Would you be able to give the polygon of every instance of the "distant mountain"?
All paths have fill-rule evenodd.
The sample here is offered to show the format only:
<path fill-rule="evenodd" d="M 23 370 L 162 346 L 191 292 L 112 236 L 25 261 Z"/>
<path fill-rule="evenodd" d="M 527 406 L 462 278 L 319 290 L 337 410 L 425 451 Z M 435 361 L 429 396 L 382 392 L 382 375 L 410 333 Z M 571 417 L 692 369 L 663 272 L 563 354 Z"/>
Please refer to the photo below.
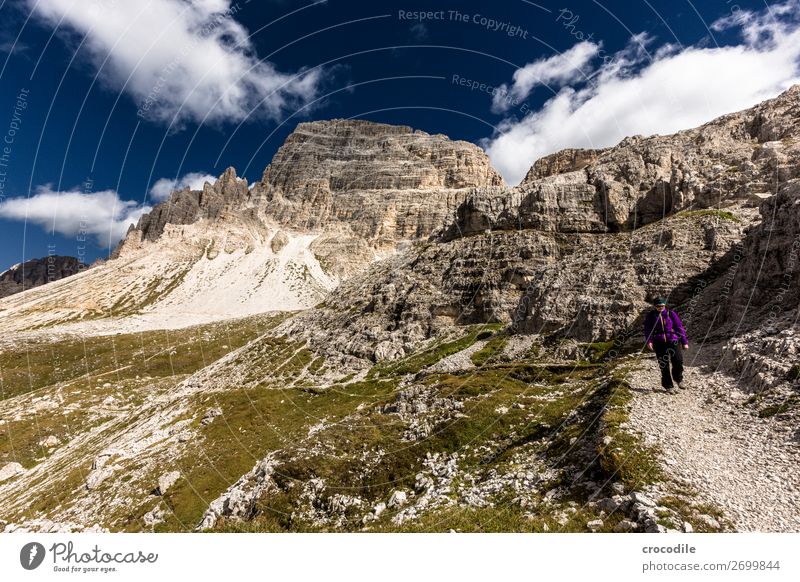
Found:
<path fill-rule="evenodd" d="M 800 530 L 800 491 L 784 484 L 798 481 L 800 401 L 800 85 L 773 99 L 673 135 L 633 136 L 605 150 L 565 150 L 535 161 L 521 185 L 509 189 L 477 146 L 403 127 L 347 119 L 299 124 L 252 189 L 229 168 L 213 185 L 176 192 L 131 228 L 109 261 L 62 280 L 0 301 L 0 522 L 5 531 L 193 531 L 663 531 Z M 654 294 L 665 295 L 687 325 L 691 346 L 686 358 L 688 390 L 660 393 L 657 361 L 643 346 L 641 322 Z M 683 472 L 663 454 L 679 455 Z"/>
<path fill-rule="evenodd" d="M 17 293 L 71 276 L 88 267 L 78 259 L 70 256 L 53 255 L 47 257 L 30 260 L 13 266 L 0 274 L 0 299 Z"/>
<path fill-rule="evenodd" d="M 456 208 L 479 188 L 501 189 L 503 181 L 479 146 L 404 127 L 354 120 L 332 120 L 298 124 L 253 189 L 229 167 L 214 184 L 206 183 L 202 190 L 181 189 L 140 219 L 112 254 L 112 260 L 63 285 L 18 302 L 0 304 L 0 312 L 13 317 L 0 318 L 0 329 L 93 320 L 95 327 L 127 325 L 118 318 L 132 316 L 138 326 L 163 327 L 185 326 L 266 312 L 301 310 L 317 304 L 341 281 L 414 242 L 424 240 L 447 225 Z"/>

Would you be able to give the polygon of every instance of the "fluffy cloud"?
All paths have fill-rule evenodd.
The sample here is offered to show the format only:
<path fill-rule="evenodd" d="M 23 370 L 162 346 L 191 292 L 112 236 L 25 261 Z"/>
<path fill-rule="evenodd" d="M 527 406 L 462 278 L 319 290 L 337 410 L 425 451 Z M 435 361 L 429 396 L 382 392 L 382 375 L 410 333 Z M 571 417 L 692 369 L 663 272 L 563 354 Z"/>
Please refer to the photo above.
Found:
<path fill-rule="evenodd" d="M 739 32 L 740 42 L 729 46 L 692 46 L 683 48 L 668 44 L 647 52 L 644 47 L 653 40 L 640 35 L 631 39 L 630 45 L 592 73 L 589 81 L 562 88 L 539 109 L 521 119 L 508 118 L 501 122 L 496 133 L 482 142 L 493 162 L 509 183 L 519 183 L 535 159 L 566 147 L 605 147 L 617 144 L 624 136 L 636 134 L 663 134 L 698 125 L 720 115 L 742 109 L 774 96 L 800 80 L 800 0 L 790 0 L 761 12 L 742 11 L 712 24 L 713 31 Z M 532 89 L 526 73 L 514 78 L 514 87 L 524 95 Z"/>
<path fill-rule="evenodd" d="M 320 70 L 301 71 L 297 74 L 279 72 L 273 64 L 259 60 L 246 29 L 233 18 L 239 6 L 227 0 L 151 0 L 144 2 L 104 0 L 28 0 L 32 13 L 53 26 L 75 33 L 82 38 L 101 78 L 117 89 L 127 91 L 136 102 L 141 117 L 168 123 L 242 121 L 254 110 L 254 115 L 278 120 L 285 111 L 309 102 L 316 96 L 321 77 Z"/>
<path fill-rule="evenodd" d="M 577 44 L 563 53 L 550 57 L 537 60 L 515 71 L 513 78 L 513 82 L 510 87 L 506 84 L 502 85 L 493 97 L 493 111 L 500 112 L 507 110 L 515 100 L 520 101 L 525 99 L 537 85 L 561 85 L 578 80 L 585 76 L 589 63 L 597 54 L 600 47 L 594 43 L 586 41 Z"/>
<path fill-rule="evenodd" d="M 159 202 L 167 199 L 173 191 L 180 190 L 188 186 L 191 190 L 202 190 L 206 181 L 214 185 L 218 178 L 208 174 L 191 172 L 177 179 L 162 178 L 155 182 L 150 191 L 150 197 L 154 202 Z"/>
<path fill-rule="evenodd" d="M 121 200 L 117 192 L 110 190 L 88 193 L 76 189 L 65 191 L 53 191 L 50 186 L 40 186 L 31 197 L 10 198 L 0 203 L 0 217 L 12 220 L 25 221 L 35 224 L 49 231 L 57 232 L 65 236 L 74 237 L 82 234 L 94 236 L 99 244 L 104 247 L 111 247 L 124 237 L 130 225 L 136 223 L 140 216 L 150 211 L 152 207 L 140 205 L 132 201 Z"/>

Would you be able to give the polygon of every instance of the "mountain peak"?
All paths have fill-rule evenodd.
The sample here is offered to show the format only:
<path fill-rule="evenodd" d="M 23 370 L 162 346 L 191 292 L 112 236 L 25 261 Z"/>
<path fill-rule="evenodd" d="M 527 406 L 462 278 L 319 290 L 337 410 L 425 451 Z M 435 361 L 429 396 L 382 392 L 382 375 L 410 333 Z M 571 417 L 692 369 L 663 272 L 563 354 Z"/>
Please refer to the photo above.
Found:
<path fill-rule="evenodd" d="M 485 152 L 476 145 L 463 141 L 455 141 L 442 134 L 432 135 L 408 126 L 383 124 L 370 121 L 338 119 L 334 120 L 300 123 L 278 151 L 263 176 L 262 184 L 290 193 L 307 190 L 309 185 L 331 192 L 353 190 L 435 190 L 495 186 L 504 186 L 503 179 L 492 167 Z"/>
<path fill-rule="evenodd" d="M 373 136 L 398 135 L 415 133 L 428 135 L 420 130 L 415 130 L 409 126 L 387 124 L 368 120 L 336 118 L 328 120 L 318 120 L 298 123 L 294 132 L 304 133 L 334 135 L 350 135 Z"/>
<path fill-rule="evenodd" d="M 410 127 L 356 119 L 333 119 L 300 123 L 278 151 L 252 193 L 233 167 L 228 167 L 214 184 L 206 183 L 202 190 L 182 189 L 142 217 L 127 235 L 136 239 L 154 241 L 162 235 L 167 224 L 188 225 L 203 219 L 216 220 L 225 213 L 261 212 L 265 221 L 273 221 L 303 230 L 323 228 L 332 222 L 340 223 L 368 238 L 404 239 L 425 237 L 444 225 L 452 206 L 453 192 L 476 188 L 505 186 L 502 177 L 493 169 L 485 152 L 470 142 L 452 140 L 441 134 L 432 135 Z M 394 216 L 387 225 L 387 214 Z"/>

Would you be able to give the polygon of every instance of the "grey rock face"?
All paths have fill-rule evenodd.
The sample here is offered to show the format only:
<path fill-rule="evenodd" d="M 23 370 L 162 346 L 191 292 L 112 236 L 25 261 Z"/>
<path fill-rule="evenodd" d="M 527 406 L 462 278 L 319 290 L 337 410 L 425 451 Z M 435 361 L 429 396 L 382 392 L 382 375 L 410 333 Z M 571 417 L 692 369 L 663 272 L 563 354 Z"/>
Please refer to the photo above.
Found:
<path fill-rule="evenodd" d="M 403 126 L 393 126 L 357 120 L 333 120 L 299 124 L 276 154 L 253 193 L 268 214 L 284 225 L 313 229 L 342 225 L 357 236 L 371 240 L 386 241 L 426 237 L 444 225 L 448 217 L 471 189 L 504 185 L 502 179 L 491 166 L 485 153 L 472 143 L 451 140 L 442 135 L 432 135 Z"/>
<path fill-rule="evenodd" d="M 542 178 L 581 170 L 596 160 L 605 150 L 568 148 L 542 158 L 534 162 L 534 163 L 522 183 L 528 183 Z"/>
<path fill-rule="evenodd" d="M 138 236 L 155 237 L 167 221 L 193 221 L 199 217 L 277 222 L 285 228 L 321 233 L 310 248 L 326 272 L 348 280 L 330 296 L 323 311 L 289 321 L 287 331 L 305 336 L 328 355 L 390 361 L 404 356 L 414 345 L 452 323 L 508 322 L 522 332 L 559 333 L 583 342 L 606 340 L 638 327 L 651 295 L 666 294 L 698 334 L 720 326 L 709 314 L 718 312 L 715 296 L 729 269 L 739 263 L 735 293 L 723 294 L 736 306 L 750 284 L 743 273 L 755 273 L 763 237 L 754 230 L 747 244 L 749 260 L 737 262 L 735 253 L 759 217 L 757 207 L 764 202 L 763 212 L 777 217 L 787 245 L 793 236 L 790 212 L 793 182 L 799 173 L 800 147 L 791 137 L 800 133 L 798 86 L 773 100 L 674 135 L 627 138 L 615 147 L 599 150 L 566 150 L 537 161 L 520 187 L 508 189 L 476 146 L 403 127 L 343 120 L 299 124 L 251 192 L 231 169 L 202 192 L 182 192 L 138 224 Z M 407 240 L 420 242 L 398 259 L 364 270 L 380 250 L 402 251 Z M 772 273 L 779 272 L 782 250 L 767 258 Z M 279 232 L 270 242 L 278 250 L 285 244 Z M 774 201 L 770 193 L 781 180 L 786 181 Z"/>
<path fill-rule="evenodd" d="M 290 199 L 308 199 L 308 192 L 314 185 L 317 192 L 344 192 L 358 190 L 430 190 L 455 189 L 503 184 L 502 179 L 490 165 L 483 151 L 469 142 L 453 141 L 443 135 L 432 135 L 404 126 L 395 126 L 359 120 L 331 120 L 299 124 L 276 154 L 263 176 L 262 183 L 281 191 Z"/>
<path fill-rule="evenodd" d="M 770 311 L 783 312 L 800 303 L 800 180 L 793 179 L 779 187 L 775 195 L 766 199 L 760 206 L 761 223 L 752 230 L 744 241 L 741 261 L 736 272 L 730 304 L 730 312 L 741 311 L 748 303 L 767 308 L 767 315 Z M 792 156 L 795 166 L 800 165 L 800 146 L 794 146 Z M 767 321 L 766 328 L 773 322 Z"/>
<path fill-rule="evenodd" d="M 690 208 L 717 208 L 739 203 L 755 205 L 776 191 L 779 184 L 800 177 L 797 161 L 799 148 L 794 137 L 800 133 L 800 118 L 797 105 L 800 86 L 795 86 L 776 98 L 744 111 L 724 116 L 702 126 L 667 136 L 629 137 L 616 146 L 602 150 L 565 150 L 536 162 L 524 181 L 516 189 L 499 194 L 505 201 L 497 201 L 498 194 L 477 193 L 477 199 L 467 200 L 460 216 L 465 232 L 477 232 L 471 224 L 498 229 L 532 228 L 562 232 L 612 232 L 628 231 L 661 219 L 670 214 Z"/>
<path fill-rule="evenodd" d="M 31 260 L 14 266 L 0 274 L 0 299 L 20 292 L 71 276 L 88 267 L 75 257 L 55 255 Z"/>
<path fill-rule="evenodd" d="M 485 153 L 472 143 L 451 140 L 442 135 L 432 135 L 403 126 L 393 126 L 357 120 L 334 120 L 299 124 L 276 154 L 261 181 L 250 191 L 246 181 L 238 178 L 233 168 L 228 168 L 215 184 L 206 184 L 202 191 L 183 190 L 172 194 L 169 200 L 158 205 L 128 233 L 143 240 L 156 240 L 168 224 L 190 224 L 201 219 L 218 219 L 227 213 L 251 210 L 257 215 L 291 227 L 309 230 L 340 226 L 360 237 L 391 240 L 424 237 L 443 226 L 446 218 L 463 199 L 458 192 L 481 187 L 504 185 L 502 179 L 491 166 Z"/>
<path fill-rule="evenodd" d="M 206 183 L 201 191 L 186 189 L 172 193 L 169 200 L 155 206 L 151 212 L 142 216 L 137 225 L 129 230 L 138 232 L 141 240 L 156 240 L 164 231 L 166 224 L 191 224 L 202 218 L 214 219 L 219 217 L 227 207 L 241 207 L 247 202 L 249 192 L 247 182 L 237 177 L 236 172 L 233 168 L 228 168 L 214 185 Z"/>
<path fill-rule="evenodd" d="M 724 318 L 715 317 L 723 300 L 737 306 L 754 286 L 758 267 L 765 252 L 770 280 L 756 308 L 776 294 L 791 256 L 790 247 L 797 238 L 796 195 L 800 150 L 796 136 L 800 134 L 800 87 L 794 87 L 779 97 L 743 112 L 728 115 L 700 127 L 669 136 L 628 138 L 615 147 L 596 152 L 569 152 L 549 158 L 534 168 L 524 183 L 514 190 L 498 187 L 475 189 L 454 212 L 453 223 L 440 232 L 440 238 L 411 250 L 403 259 L 381 265 L 342 286 L 330 296 L 321 315 L 327 331 L 313 330 L 297 319 L 290 330 L 303 332 L 318 347 L 372 360 L 390 353 L 398 355 L 452 323 L 511 322 L 519 332 L 563 335 L 584 342 L 609 340 L 621 334 L 638 338 L 641 321 L 653 295 L 667 295 L 695 337 L 720 333 Z M 786 306 L 796 305 L 797 270 L 791 270 L 792 291 L 783 291 Z M 770 239 L 765 214 L 776 229 L 773 238 L 781 246 L 764 249 Z M 776 184 L 775 173 L 787 181 L 774 198 L 768 193 Z M 732 273 L 736 294 L 722 288 Z"/>
<path fill-rule="evenodd" d="M 418 343 L 456 324 L 501 322 L 513 325 L 518 332 L 567 336 L 582 342 L 607 341 L 627 329 L 637 336 L 651 293 L 663 293 L 676 302 L 690 302 L 696 290 L 693 279 L 726 271 L 716 263 L 742 238 L 749 209 L 743 209 L 741 222 L 710 216 L 676 216 L 630 233 L 602 234 L 556 234 L 534 230 L 503 231 L 418 246 L 399 258 L 374 265 L 367 273 L 350 278 L 328 297 L 323 308 L 297 317 L 285 325 L 286 332 L 304 336 L 328 358 L 342 353 L 372 361 L 411 352 Z M 679 311 L 693 322 L 692 333 L 704 334 L 700 311 L 689 304 Z M 712 228 L 716 234 L 714 246 L 708 246 L 706 233 Z"/>
<path fill-rule="evenodd" d="M 285 248 L 289 241 L 288 236 L 282 231 L 280 231 L 275 234 L 270 243 L 271 248 L 273 252 L 277 254 L 284 248 Z"/>

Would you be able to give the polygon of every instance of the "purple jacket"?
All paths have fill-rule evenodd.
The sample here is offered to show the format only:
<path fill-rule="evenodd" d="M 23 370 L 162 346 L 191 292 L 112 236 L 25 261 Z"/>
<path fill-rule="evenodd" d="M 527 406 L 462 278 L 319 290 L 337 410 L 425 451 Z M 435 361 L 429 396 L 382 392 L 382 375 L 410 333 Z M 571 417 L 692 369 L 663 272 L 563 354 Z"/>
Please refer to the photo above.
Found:
<path fill-rule="evenodd" d="M 654 308 L 647 315 L 644 322 L 644 333 L 646 342 L 655 341 L 668 342 L 675 342 L 679 341 L 684 345 L 689 344 L 684 327 L 677 313 L 671 309 L 665 309 L 663 313 Z"/>

